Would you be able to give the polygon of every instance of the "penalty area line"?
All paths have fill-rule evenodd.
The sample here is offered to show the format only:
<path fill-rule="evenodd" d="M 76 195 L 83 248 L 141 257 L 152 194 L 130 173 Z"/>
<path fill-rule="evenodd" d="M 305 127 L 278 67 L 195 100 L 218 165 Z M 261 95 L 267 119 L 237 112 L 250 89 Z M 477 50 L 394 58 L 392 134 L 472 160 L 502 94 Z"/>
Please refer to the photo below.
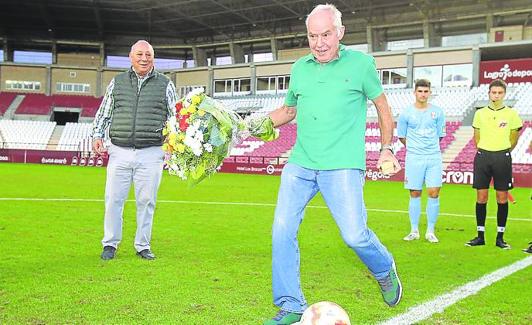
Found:
<path fill-rule="evenodd" d="M 182 204 L 218 205 L 250 206 L 275 207 L 276 204 L 272 203 L 242 202 L 233 202 L 211 201 L 196 201 L 174 200 L 166 200 L 158 199 L 157 203 Z M 17 198 L 0 198 L 0 201 L 45 201 L 56 202 L 103 202 L 103 199 L 68 198 L 27 198 L 19 197 Z M 367 211 L 387 213 L 395 213 L 408 214 L 408 211 L 402 210 L 381 209 L 371 208 L 366 208 Z M 477 218 L 473 215 L 440 212 L 439 215 L 442 216 L 462 217 L 469 218 Z M 516 221 L 521 221 L 532 222 L 532 219 L 510 217 L 509 220 Z M 322 209 L 328 209 L 327 206 L 308 205 L 307 208 Z M 135 200 L 126 200 L 126 202 L 135 202 Z M 496 219 L 496 217 L 487 217 L 487 219 Z M 425 215 L 425 212 L 421 213 Z"/>
<path fill-rule="evenodd" d="M 404 313 L 380 323 L 380 325 L 405 324 L 412 324 L 420 322 L 429 318 L 436 313 L 442 313 L 448 307 L 474 294 L 498 281 L 499 281 L 513 274 L 514 273 L 532 265 L 532 256 L 529 256 L 508 266 L 501 268 L 474 281 L 468 283 L 457 288 L 451 292 L 439 296 L 432 300 L 410 308 Z"/>

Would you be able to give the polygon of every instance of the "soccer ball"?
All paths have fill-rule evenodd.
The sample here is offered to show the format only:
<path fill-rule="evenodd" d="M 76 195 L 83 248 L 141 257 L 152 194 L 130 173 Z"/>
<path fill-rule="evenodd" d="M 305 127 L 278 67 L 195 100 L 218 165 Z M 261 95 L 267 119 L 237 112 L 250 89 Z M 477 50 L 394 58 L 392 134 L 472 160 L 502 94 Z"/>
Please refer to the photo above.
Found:
<path fill-rule="evenodd" d="M 344 309 L 337 304 L 332 302 L 327 301 L 323 301 L 314 304 L 308 307 L 303 314 L 301 319 L 299 323 L 301 325 L 351 325 L 348 315 Z"/>

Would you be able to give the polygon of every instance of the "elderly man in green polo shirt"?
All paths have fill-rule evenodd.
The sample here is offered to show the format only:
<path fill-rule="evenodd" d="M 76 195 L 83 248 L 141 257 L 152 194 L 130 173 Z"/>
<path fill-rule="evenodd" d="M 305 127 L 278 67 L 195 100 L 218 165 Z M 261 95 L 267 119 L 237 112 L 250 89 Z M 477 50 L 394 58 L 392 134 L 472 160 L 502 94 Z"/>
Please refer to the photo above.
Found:
<path fill-rule="evenodd" d="M 395 173 L 401 169 L 391 147 L 393 126 L 392 114 L 380 82 L 373 57 L 347 48 L 339 43 L 344 34 L 340 12 L 332 5 L 317 5 L 308 17 L 306 23 L 311 54 L 298 59 L 292 67 L 290 85 L 284 106 L 270 113 L 271 123 L 276 126 L 290 122 L 295 118 L 297 122 L 297 139 L 289 159 L 283 170 L 273 226 L 273 276 L 273 303 L 280 308 L 276 316 L 263 324 L 292 324 L 299 321 L 307 305 L 300 283 L 300 258 L 297 235 L 306 205 L 320 191 L 346 244 L 354 251 L 368 268 L 380 285 L 384 300 L 390 306 L 397 305 L 401 297 L 402 289 L 392 256 L 367 225 L 367 215 L 363 199 L 365 160 L 365 138 L 367 103 L 368 98 L 373 101 L 377 109 L 382 140 L 381 153 L 378 162 L 379 167 L 385 162 L 392 167 L 390 173 Z"/>
<path fill-rule="evenodd" d="M 473 123 L 474 133 L 474 138 L 477 148 L 477 152 L 474 159 L 474 173 L 473 186 L 477 191 L 476 209 L 477 231 L 477 237 L 467 242 L 465 246 L 480 246 L 485 245 L 484 235 L 489 186 L 492 179 L 496 191 L 497 211 L 497 234 L 495 245 L 502 249 L 511 249 L 510 245 L 505 242 L 503 237 L 508 216 L 508 190 L 513 189 L 512 176 L 512 161 L 511 152 L 516 146 L 523 123 L 517 112 L 503 103 L 506 92 L 506 82 L 498 79 L 491 82 L 489 86 L 489 104 L 475 112 Z"/>

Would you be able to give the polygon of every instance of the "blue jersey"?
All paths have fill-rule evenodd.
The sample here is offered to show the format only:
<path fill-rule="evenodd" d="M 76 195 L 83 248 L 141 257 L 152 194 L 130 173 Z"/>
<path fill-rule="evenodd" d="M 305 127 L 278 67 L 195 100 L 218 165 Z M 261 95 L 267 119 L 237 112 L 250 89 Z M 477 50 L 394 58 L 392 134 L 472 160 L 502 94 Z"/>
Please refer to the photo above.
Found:
<path fill-rule="evenodd" d="M 421 110 L 411 106 L 407 107 L 400 115 L 397 125 L 397 133 L 399 138 L 406 138 L 406 146 L 407 154 L 426 155 L 430 155 L 441 156 L 441 152 L 439 143 L 440 139 L 445 136 L 445 119 L 443 111 L 439 106 L 429 105 L 428 109 Z"/>

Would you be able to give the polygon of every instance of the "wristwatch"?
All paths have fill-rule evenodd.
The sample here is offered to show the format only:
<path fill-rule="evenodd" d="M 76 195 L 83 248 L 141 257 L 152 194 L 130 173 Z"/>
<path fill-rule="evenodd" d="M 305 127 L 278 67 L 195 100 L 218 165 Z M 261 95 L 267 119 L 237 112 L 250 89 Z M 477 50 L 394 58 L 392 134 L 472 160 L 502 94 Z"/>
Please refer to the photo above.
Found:
<path fill-rule="evenodd" d="M 393 153 L 391 154 L 394 154 L 393 145 L 389 144 L 385 144 L 381 146 L 380 152 L 382 152 L 384 150 L 389 150 Z"/>

